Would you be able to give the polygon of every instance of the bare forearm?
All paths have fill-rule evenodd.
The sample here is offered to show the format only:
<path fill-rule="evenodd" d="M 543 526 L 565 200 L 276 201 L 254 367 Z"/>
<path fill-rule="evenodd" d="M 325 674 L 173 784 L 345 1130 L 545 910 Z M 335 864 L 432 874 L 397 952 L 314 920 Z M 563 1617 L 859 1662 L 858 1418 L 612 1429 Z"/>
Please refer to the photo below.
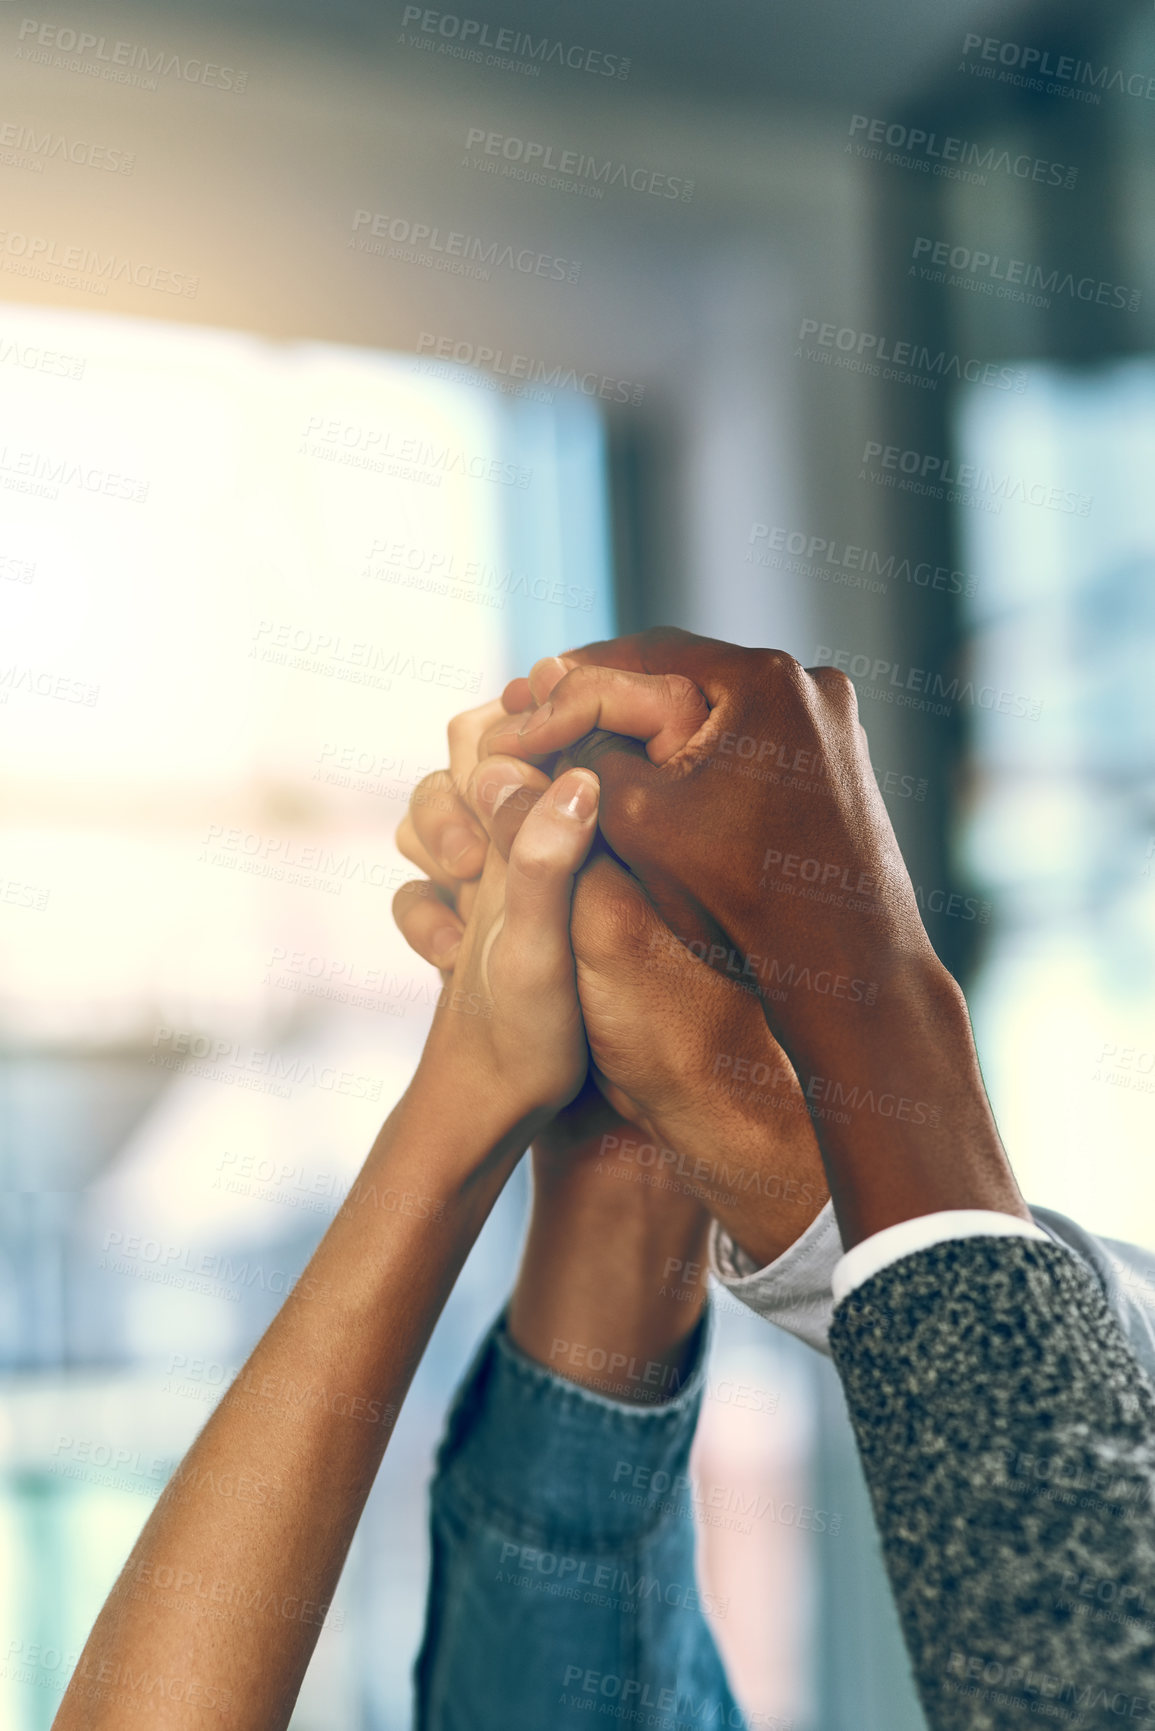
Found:
<path fill-rule="evenodd" d="M 836 1016 L 832 1006 L 822 1029 L 806 1030 L 792 1050 L 823 1157 L 844 1244 L 848 1247 L 884 1228 L 910 1218 L 946 1209 L 985 1209 L 1030 1218 L 1011 1171 L 984 1089 L 963 994 L 939 963 L 922 960 L 895 970 L 869 1018 L 852 1011 Z"/>
<path fill-rule="evenodd" d="M 610 848 L 679 938 L 696 948 L 705 962 L 771 990 L 763 997 L 769 1025 L 793 1063 L 811 1110 L 844 1240 L 849 1245 L 891 1224 L 941 1209 L 970 1207 L 1025 1214 L 985 1096 L 962 999 L 935 956 L 873 771 L 851 681 L 828 666 L 805 669 L 779 650 L 759 651 L 664 629 L 587 647 L 535 666 L 528 681 L 508 688 L 511 716 L 494 729 L 482 748 L 540 760 L 557 751 L 582 753 L 591 731 L 604 793 L 600 823 Z M 734 752 L 768 759 L 741 775 Z"/>
<path fill-rule="evenodd" d="M 169 1483 L 94 1627 L 57 1718 L 59 1731 L 121 1726 L 127 1709 L 146 1694 L 154 1726 L 192 1731 L 212 1725 L 266 1731 L 286 1724 L 410 1378 L 455 1277 L 517 1153 L 517 1134 L 498 1145 L 478 1176 L 466 1178 L 465 1133 L 421 1093 L 407 1097 L 385 1126 L 348 1198 L 293 1292 Z"/>
<path fill-rule="evenodd" d="M 664 1141 L 678 1151 L 666 1164 L 669 1176 L 708 1199 L 710 1211 L 733 1240 L 761 1267 L 777 1259 L 798 1239 L 826 1205 L 829 1193 L 821 1156 L 804 1099 L 792 1072 L 771 1071 L 757 1062 L 742 1071 L 743 1080 L 732 1083 L 726 1078 L 701 1078 L 694 1105 L 662 1117 L 654 1127 Z M 670 1156 L 670 1146 L 665 1146 L 659 1156 Z"/>
<path fill-rule="evenodd" d="M 649 1173 L 617 1163 L 613 1152 L 568 1160 L 560 1171 L 536 1153 L 534 1206 L 524 1256 L 508 1313 L 511 1336 L 522 1350 L 560 1375 L 616 1399 L 646 1404 L 666 1398 L 678 1387 L 692 1348 L 690 1343 L 705 1304 L 705 1253 L 710 1219 L 697 1198 L 648 1184 Z"/>

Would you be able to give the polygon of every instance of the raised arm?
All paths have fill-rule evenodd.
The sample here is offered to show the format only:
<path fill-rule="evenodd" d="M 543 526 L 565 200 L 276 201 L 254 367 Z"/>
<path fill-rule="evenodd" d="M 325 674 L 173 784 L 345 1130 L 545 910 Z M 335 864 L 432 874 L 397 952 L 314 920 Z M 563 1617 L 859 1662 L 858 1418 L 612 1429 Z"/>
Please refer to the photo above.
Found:
<path fill-rule="evenodd" d="M 162 1494 L 93 1628 L 56 1719 L 58 1731 L 120 1731 L 131 1708 L 147 1703 L 152 1726 L 190 1731 L 226 1723 L 232 1731 L 272 1731 L 286 1724 L 400 1404 L 454 1279 L 502 1185 L 531 1138 L 578 1092 L 588 1067 L 568 931 L 573 879 L 595 832 L 597 779 L 580 771 L 559 779 L 529 817 L 506 864 L 496 852 L 487 860 L 415 1079 L 377 1139 L 359 1178 L 295 1288 Z M 399 892 L 403 905 L 426 891 Z"/>
<path fill-rule="evenodd" d="M 455 1724 L 465 1698 L 477 1731 L 538 1731 L 542 1725 L 577 1727 L 610 1690 L 623 1709 L 659 1705 L 725 1725 L 742 1723 L 705 1617 L 710 1600 L 697 1584 L 690 1452 L 706 1376 L 706 1243 L 710 1224 L 700 1185 L 666 1165 L 629 1159 L 647 1138 L 591 1085 L 534 1140 L 533 1209 L 520 1270 L 507 1311 L 491 1329 L 456 1399 L 432 1488 L 432 1571 L 425 1643 L 418 1669 L 418 1726 L 433 1731 Z M 504 852 L 549 779 L 516 761 L 490 765 L 478 786 L 467 756 L 477 711 L 454 725 L 451 767 L 418 788 L 400 840 L 411 858 L 436 876 L 442 895 L 400 909 L 401 930 L 427 961 L 452 953 L 472 888 L 451 870 L 478 870 L 478 854 L 458 841 L 477 824 L 493 828 L 498 811 Z M 598 882 L 583 875 L 576 886 L 587 925 L 613 917 Z M 651 1026 L 686 1014 L 669 992 L 647 1006 Z"/>
<path fill-rule="evenodd" d="M 851 681 L 831 668 L 804 669 L 787 654 L 717 643 L 678 632 L 655 632 L 542 665 L 532 678 L 537 707 L 494 727 L 485 749 L 530 759 L 571 749 L 598 728 L 582 760 L 596 762 L 603 786 L 602 831 L 667 922 L 715 968 L 741 977 L 759 991 L 768 1023 L 792 1061 L 812 1113 L 845 1246 L 897 1222 L 947 1209 L 978 1207 L 1028 1217 L 999 1139 L 979 1071 L 965 1000 L 932 948 L 874 775 Z M 607 729 L 644 741 L 646 752 L 621 747 Z M 529 687 L 507 691 L 507 702 L 529 701 Z M 587 653 L 613 665 L 586 664 Z"/>
<path fill-rule="evenodd" d="M 710 704 L 710 715 L 679 749 L 621 751 L 601 733 L 591 743 L 606 791 L 604 825 L 611 842 L 657 900 L 720 934 L 706 960 L 763 978 L 767 954 L 878 982 L 870 1009 L 811 991 L 764 1004 L 795 1061 L 811 1106 L 848 1254 L 836 1269 L 831 1347 L 841 1375 L 924 1708 L 933 1731 L 1002 1731 L 1050 1717 L 1089 1727 L 1155 1717 L 1155 1625 L 1147 1609 L 1155 1544 L 1155 1468 L 1151 1448 L 1155 1395 L 1086 1268 L 1032 1225 L 1010 1176 L 979 1076 L 963 998 L 933 957 L 871 775 L 847 682 L 780 657 L 666 635 L 617 651 L 611 678 L 587 668 L 539 670 L 537 728 L 493 740 L 503 751 L 565 750 L 589 725 L 614 726 L 613 690 L 624 680 L 692 676 Z M 738 759 L 764 767 L 737 782 Z"/>

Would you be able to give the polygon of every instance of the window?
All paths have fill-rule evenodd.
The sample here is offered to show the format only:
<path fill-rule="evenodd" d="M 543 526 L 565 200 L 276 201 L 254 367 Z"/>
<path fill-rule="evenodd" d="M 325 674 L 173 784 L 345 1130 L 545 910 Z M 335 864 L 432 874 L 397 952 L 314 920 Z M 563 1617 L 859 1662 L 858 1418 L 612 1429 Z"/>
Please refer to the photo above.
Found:
<path fill-rule="evenodd" d="M 0 1683 L 0 1718 L 15 1731 L 47 1727 L 88 1628 L 159 1489 L 312 1250 L 412 1067 L 439 983 L 393 933 L 392 889 L 413 874 L 391 843 L 412 784 L 443 761 L 447 716 L 490 695 L 531 658 L 612 630 L 602 423 L 582 397 L 506 397 L 466 370 L 321 345 L 276 346 L 238 334 L 8 307 L 0 340 L 6 394 L 0 582 L 9 622 L 0 661 L 4 833 L 0 968 L 9 1139 L 3 1149 L 3 1249 L 14 1274 L 0 1319 L 9 1423 L 0 1440 L 0 1619 L 12 1644 Z M 424 1481 L 451 1387 L 510 1283 L 525 1197 L 518 1185 L 504 1198 L 459 1283 L 407 1404 L 293 1723 L 405 1725 L 425 1587 Z"/>
<path fill-rule="evenodd" d="M 992 903 L 991 941 L 970 997 L 984 1070 L 1009 1151 L 1028 1198 L 1067 1211 L 1092 1231 L 1155 1244 L 1155 1187 L 1148 1157 L 1155 1091 L 1155 728 L 1150 696 L 1155 656 L 1155 512 L 1149 480 L 1155 455 L 1155 364 L 1142 358 L 1079 374 L 1043 364 L 1027 367 L 1028 389 L 1016 398 L 976 390 L 962 401 L 959 459 L 1056 489 L 1064 508 L 1008 503 L 999 514 L 965 512 L 966 568 L 979 574 L 978 590 L 968 604 L 974 681 L 1043 702 L 1037 719 L 975 707 L 972 772 L 959 840 L 968 868 Z"/>

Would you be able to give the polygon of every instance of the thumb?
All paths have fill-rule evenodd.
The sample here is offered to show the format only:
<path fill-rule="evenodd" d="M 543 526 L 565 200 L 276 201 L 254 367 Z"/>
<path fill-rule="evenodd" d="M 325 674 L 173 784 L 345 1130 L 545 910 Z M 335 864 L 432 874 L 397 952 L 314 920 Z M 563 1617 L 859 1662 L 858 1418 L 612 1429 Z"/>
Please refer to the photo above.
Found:
<path fill-rule="evenodd" d="M 563 964 L 572 980 L 569 922 L 575 876 L 585 860 L 596 833 L 600 790 L 598 778 L 586 769 L 573 769 L 560 776 L 540 798 L 526 817 L 513 842 L 507 866 L 501 945 L 517 963 L 521 977 L 549 985 Z"/>

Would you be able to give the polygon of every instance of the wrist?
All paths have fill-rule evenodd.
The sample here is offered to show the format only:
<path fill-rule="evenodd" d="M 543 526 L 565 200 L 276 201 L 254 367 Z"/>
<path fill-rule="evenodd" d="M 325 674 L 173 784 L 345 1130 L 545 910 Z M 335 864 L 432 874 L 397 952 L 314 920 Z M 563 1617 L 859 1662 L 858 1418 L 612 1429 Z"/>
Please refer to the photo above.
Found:
<path fill-rule="evenodd" d="M 899 957 L 888 971 L 885 997 L 854 1026 L 843 1017 L 797 1059 L 807 1103 L 822 1153 L 845 1248 L 903 1220 L 945 1210 L 979 1208 L 1029 1218 L 1000 1139 L 980 1071 L 966 1001 L 957 983 L 936 958 Z"/>
<path fill-rule="evenodd" d="M 463 1184 L 488 1171 L 498 1170 L 506 1177 L 552 1113 L 546 1108 L 534 1108 L 513 1097 L 499 1076 L 478 1074 L 468 1064 L 444 1064 L 429 1042 L 397 1110 L 417 1129 L 428 1152 L 430 1171 L 449 1184 Z"/>
<path fill-rule="evenodd" d="M 871 1074 L 902 1080 L 906 1098 L 934 1091 L 945 1072 L 982 1089 L 966 1002 L 957 982 L 932 951 L 928 954 L 903 952 L 890 955 L 872 971 L 879 988 L 873 1004 L 831 1003 L 790 1033 L 790 1050 L 809 1108 L 821 1103 L 821 1090 L 812 1079 L 849 1084 Z M 938 1102 L 927 1100 L 927 1115 Z"/>
<path fill-rule="evenodd" d="M 966 1010 L 960 989 L 922 933 L 919 940 L 907 945 L 897 939 L 865 947 L 852 953 L 824 957 L 797 970 L 798 979 L 788 980 L 786 994 L 769 993 L 763 1005 L 768 1022 L 788 1051 L 797 1072 L 820 1070 L 849 1048 L 867 1049 L 901 1033 L 931 1005 L 941 1003 Z M 800 981 L 812 989 L 793 989 Z"/>
<path fill-rule="evenodd" d="M 751 1079 L 714 1084 L 710 1105 L 700 1104 L 678 1119 L 664 1119 L 653 1126 L 656 1136 L 681 1148 L 694 1148 L 692 1156 L 676 1155 L 668 1168 L 669 1182 L 680 1182 L 687 1192 L 704 1198 L 721 1227 L 761 1267 L 775 1261 L 805 1232 L 829 1200 L 829 1189 L 821 1156 L 804 1099 L 793 1072 L 786 1072 L 789 1085 L 781 1085 L 780 1074 L 762 1083 L 756 1068 Z"/>
<path fill-rule="evenodd" d="M 612 1155 L 571 1159 L 563 1165 L 535 1149 L 533 1210 L 521 1266 L 509 1309 L 509 1335 L 521 1351 L 566 1380 L 580 1383 L 617 1400 L 648 1403 L 668 1398 L 680 1385 L 706 1298 L 706 1250 L 710 1220 L 699 1200 L 658 1190 L 616 1167 Z"/>

